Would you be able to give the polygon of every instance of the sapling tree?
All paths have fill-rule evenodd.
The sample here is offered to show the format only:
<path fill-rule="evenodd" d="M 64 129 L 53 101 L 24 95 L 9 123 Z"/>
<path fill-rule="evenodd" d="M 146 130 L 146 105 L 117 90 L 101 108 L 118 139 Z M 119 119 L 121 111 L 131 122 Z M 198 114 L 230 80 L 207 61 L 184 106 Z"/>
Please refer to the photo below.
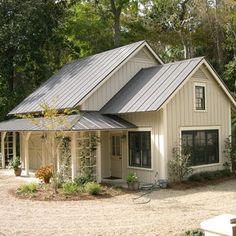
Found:
<path fill-rule="evenodd" d="M 53 169 L 53 177 L 52 175 L 54 192 L 57 193 L 58 183 L 58 174 L 57 161 L 60 158 L 57 156 L 57 152 L 61 145 L 65 137 L 65 130 L 69 130 L 72 125 L 68 119 L 68 115 L 74 113 L 78 114 L 79 110 L 64 109 L 66 110 L 59 111 L 54 104 L 55 104 L 56 100 L 54 99 L 52 103 L 54 105 L 50 105 L 45 102 L 40 104 L 41 109 L 42 109 L 41 113 L 21 115 L 20 117 L 29 119 L 32 123 L 40 129 L 44 131 L 42 138 L 44 142 L 46 142 L 49 148 L 52 161 Z"/>

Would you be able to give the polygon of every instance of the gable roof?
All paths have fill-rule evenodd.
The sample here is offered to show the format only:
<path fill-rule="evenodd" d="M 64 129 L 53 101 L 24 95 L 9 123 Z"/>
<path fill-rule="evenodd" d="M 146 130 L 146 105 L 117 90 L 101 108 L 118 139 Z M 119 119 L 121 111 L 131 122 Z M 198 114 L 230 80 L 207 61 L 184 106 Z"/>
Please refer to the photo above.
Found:
<path fill-rule="evenodd" d="M 155 111 L 161 108 L 183 85 L 196 71 L 203 63 L 206 65 L 213 75 L 226 94 L 234 105 L 236 107 L 236 103 L 235 101 L 229 92 L 226 87 L 217 75 L 212 69 L 209 64 L 203 57 L 191 59 L 157 66 L 149 68 L 143 69 L 133 77 L 133 79 L 116 94 L 101 110 L 102 113 L 107 114 L 128 113 L 132 112 L 136 112 Z"/>
<path fill-rule="evenodd" d="M 72 108 L 79 105 L 80 100 L 81 101 L 92 92 L 105 80 L 125 62 L 139 50 L 144 47 L 147 47 L 154 57 L 159 63 L 164 64 L 161 60 L 144 40 L 135 43 L 104 52 L 75 61 L 66 65 L 23 101 L 8 114 L 17 114 L 22 113 L 37 112 L 42 110 L 40 105 L 43 101 L 50 105 L 53 99 L 57 102 L 53 102 L 53 106 L 57 109 Z"/>

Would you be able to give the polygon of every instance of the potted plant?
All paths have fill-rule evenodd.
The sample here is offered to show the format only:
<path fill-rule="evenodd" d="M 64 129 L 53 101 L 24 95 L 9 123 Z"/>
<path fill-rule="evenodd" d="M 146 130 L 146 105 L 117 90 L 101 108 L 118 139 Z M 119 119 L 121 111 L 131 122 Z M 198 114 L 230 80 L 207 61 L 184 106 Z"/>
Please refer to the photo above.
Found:
<path fill-rule="evenodd" d="M 48 165 L 46 166 L 41 167 L 36 171 L 35 175 L 37 179 L 38 178 L 43 181 L 44 181 L 45 184 L 48 184 L 49 183 L 51 178 L 53 175 L 53 167 L 52 165 Z"/>
<path fill-rule="evenodd" d="M 136 173 L 130 172 L 132 173 L 129 173 L 126 180 L 127 180 L 128 189 L 131 190 L 133 190 L 134 191 L 139 189 L 139 184 L 138 177 Z"/>
<path fill-rule="evenodd" d="M 20 176 L 22 171 L 21 166 L 21 162 L 20 157 L 17 157 L 15 158 L 11 161 L 10 161 L 9 165 L 10 169 L 14 169 L 15 176 Z"/>

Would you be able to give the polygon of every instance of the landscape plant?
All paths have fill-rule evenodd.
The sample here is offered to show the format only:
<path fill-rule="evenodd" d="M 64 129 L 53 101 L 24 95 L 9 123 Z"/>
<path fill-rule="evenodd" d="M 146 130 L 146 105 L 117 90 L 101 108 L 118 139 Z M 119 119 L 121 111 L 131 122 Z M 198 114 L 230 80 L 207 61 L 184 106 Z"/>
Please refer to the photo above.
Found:
<path fill-rule="evenodd" d="M 138 177 L 136 173 L 132 172 L 130 172 L 127 176 L 126 181 L 129 183 L 133 182 L 137 182 L 138 181 Z"/>
<path fill-rule="evenodd" d="M 15 158 L 9 162 L 9 168 L 12 169 L 17 170 L 19 167 L 20 169 L 21 163 L 20 157 L 17 157 Z"/>
<path fill-rule="evenodd" d="M 67 182 L 62 185 L 63 193 L 70 195 L 72 194 L 72 195 L 77 193 L 81 188 L 79 188 L 79 187 L 76 183 L 72 181 L 69 181 Z"/>
<path fill-rule="evenodd" d="M 84 185 L 85 192 L 86 192 L 92 195 L 98 195 L 102 192 L 102 188 L 101 185 L 95 182 L 89 182 Z"/>
<path fill-rule="evenodd" d="M 44 181 L 44 183 L 48 184 L 53 175 L 53 167 L 52 165 L 48 165 L 46 166 L 41 167 L 36 171 L 35 176 L 35 177 L 40 179 L 40 180 Z"/>
<path fill-rule="evenodd" d="M 236 169 L 236 145 L 233 145 L 232 138 L 232 136 L 231 136 L 227 138 L 226 137 L 225 143 L 224 154 L 227 160 L 224 164 L 225 168 L 229 168 L 231 171 L 231 172 L 235 173 Z"/>
<path fill-rule="evenodd" d="M 39 187 L 40 186 L 36 183 L 32 182 L 33 183 L 23 184 L 22 184 L 17 188 L 16 193 L 19 194 L 26 195 L 36 193 Z"/>
<path fill-rule="evenodd" d="M 175 147 L 173 150 L 173 157 L 168 163 L 169 174 L 172 181 L 182 182 L 185 179 L 193 172 L 193 169 L 191 168 L 190 159 L 190 154 L 186 153 L 183 152 L 183 147 Z"/>

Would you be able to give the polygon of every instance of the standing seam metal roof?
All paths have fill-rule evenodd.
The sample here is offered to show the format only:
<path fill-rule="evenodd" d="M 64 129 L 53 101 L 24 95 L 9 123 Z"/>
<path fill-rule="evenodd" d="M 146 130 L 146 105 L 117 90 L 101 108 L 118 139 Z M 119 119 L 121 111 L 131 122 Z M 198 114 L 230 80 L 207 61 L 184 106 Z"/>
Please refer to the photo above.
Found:
<path fill-rule="evenodd" d="M 62 117 L 63 123 L 57 126 L 47 119 L 43 118 L 35 118 L 36 122 L 29 119 L 14 119 L 6 121 L 0 123 L 0 132 L 3 131 L 43 131 L 64 130 L 68 131 L 72 130 L 75 131 L 98 130 L 126 129 L 136 128 L 136 126 L 118 117 L 110 115 L 103 115 L 98 112 L 82 112 L 78 115 L 70 115 Z"/>
<path fill-rule="evenodd" d="M 108 114 L 124 113 L 133 112 L 137 112 L 154 111 L 159 109 L 162 105 L 182 83 L 204 58 L 200 57 L 201 58 L 197 58 L 171 63 L 157 66 L 149 68 L 143 69 L 137 74 L 101 109 L 101 113 Z"/>
<path fill-rule="evenodd" d="M 50 105 L 53 105 L 56 109 L 73 108 L 90 92 L 112 72 L 116 68 L 137 49 L 146 43 L 145 41 L 141 41 L 132 44 L 104 52 L 88 57 L 78 60 L 66 65 L 34 92 L 30 95 L 8 114 L 15 114 L 41 111 L 43 109 L 39 106 L 43 101 Z M 51 103 L 55 97 L 55 102 Z"/>

